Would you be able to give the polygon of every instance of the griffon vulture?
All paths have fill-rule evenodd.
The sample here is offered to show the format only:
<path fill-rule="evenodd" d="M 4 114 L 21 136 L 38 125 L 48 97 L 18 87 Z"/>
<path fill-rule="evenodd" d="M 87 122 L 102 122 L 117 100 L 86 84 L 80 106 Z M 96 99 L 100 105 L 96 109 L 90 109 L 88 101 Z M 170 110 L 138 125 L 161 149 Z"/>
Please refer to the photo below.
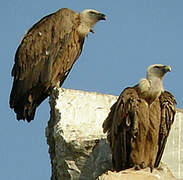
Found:
<path fill-rule="evenodd" d="M 118 99 L 111 108 L 110 112 L 105 120 L 103 124 L 103 130 L 105 134 L 107 131 L 107 138 L 111 147 L 113 168 L 116 171 L 118 171 L 133 167 L 135 167 L 135 169 L 139 169 L 147 167 L 153 168 L 158 166 L 160 162 L 171 126 L 174 120 L 176 102 L 172 94 L 164 90 L 162 80 L 165 73 L 171 70 L 170 66 L 166 66 L 159 64 L 148 66 L 147 71 L 146 79 L 141 79 L 137 85 L 133 87 L 129 87 L 125 89 L 120 95 Z"/>
<path fill-rule="evenodd" d="M 67 8 L 63 8 L 54 13 L 44 17 L 38 22 L 30 28 L 23 38 L 16 52 L 14 61 L 15 61 L 12 71 L 12 75 L 14 78 L 12 90 L 10 96 L 10 107 L 15 111 L 18 120 L 22 119 L 30 122 L 34 117 L 36 109 L 49 95 L 52 89 L 56 86 L 61 86 L 68 75 L 74 63 L 81 54 L 84 41 L 89 32 L 94 32 L 93 27 L 98 21 L 107 19 L 105 15 L 95 10 L 89 9 L 85 10 L 81 13 L 77 13 Z"/>

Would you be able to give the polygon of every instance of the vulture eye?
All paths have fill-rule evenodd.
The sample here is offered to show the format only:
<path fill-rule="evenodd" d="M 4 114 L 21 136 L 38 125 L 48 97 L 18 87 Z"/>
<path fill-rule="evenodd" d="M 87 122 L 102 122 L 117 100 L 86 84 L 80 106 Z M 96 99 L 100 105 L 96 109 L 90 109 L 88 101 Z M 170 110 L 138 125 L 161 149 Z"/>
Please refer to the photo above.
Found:
<path fill-rule="evenodd" d="M 93 15 L 95 15 L 97 13 L 93 11 L 88 12 Z"/>
<path fill-rule="evenodd" d="M 155 68 L 160 69 L 162 67 L 158 66 L 155 66 Z"/>

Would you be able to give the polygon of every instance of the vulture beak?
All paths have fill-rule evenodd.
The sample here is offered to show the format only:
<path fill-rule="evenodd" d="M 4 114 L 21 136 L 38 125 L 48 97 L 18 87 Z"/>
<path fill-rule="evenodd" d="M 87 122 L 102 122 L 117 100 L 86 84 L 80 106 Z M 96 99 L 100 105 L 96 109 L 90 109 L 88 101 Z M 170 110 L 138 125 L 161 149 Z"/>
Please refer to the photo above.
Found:
<path fill-rule="evenodd" d="M 98 20 L 106 20 L 106 15 L 102 13 L 98 13 Z"/>
<path fill-rule="evenodd" d="M 166 72 L 170 72 L 171 71 L 171 67 L 169 66 L 164 66 L 165 73 Z"/>

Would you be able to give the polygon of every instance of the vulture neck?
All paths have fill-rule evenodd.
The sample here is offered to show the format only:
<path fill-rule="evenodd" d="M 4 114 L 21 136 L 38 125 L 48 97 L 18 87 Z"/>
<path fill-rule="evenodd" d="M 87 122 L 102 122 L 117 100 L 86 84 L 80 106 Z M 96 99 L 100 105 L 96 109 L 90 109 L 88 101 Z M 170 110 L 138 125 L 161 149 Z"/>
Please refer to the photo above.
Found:
<path fill-rule="evenodd" d="M 90 31 L 90 29 L 93 29 L 88 25 L 90 24 L 80 23 L 79 28 L 78 26 L 78 31 L 80 35 L 84 37 L 87 36 Z"/>
<path fill-rule="evenodd" d="M 138 88 L 139 86 L 141 96 L 150 104 L 159 97 L 164 90 L 162 80 L 162 78 L 153 76 L 147 76 L 147 78 L 145 79 L 141 79 L 138 85 Z"/>
<path fill-rule="evenodd" d="M 80 23 L 77 29 L 78 33 L 82 36 L 84 37 L 88 35 L 89 32 L 94 32 L 93 29 L 94 26 L 97 22 L 88 18 L 87 18 L 85 14 L 80 13 Z"/>

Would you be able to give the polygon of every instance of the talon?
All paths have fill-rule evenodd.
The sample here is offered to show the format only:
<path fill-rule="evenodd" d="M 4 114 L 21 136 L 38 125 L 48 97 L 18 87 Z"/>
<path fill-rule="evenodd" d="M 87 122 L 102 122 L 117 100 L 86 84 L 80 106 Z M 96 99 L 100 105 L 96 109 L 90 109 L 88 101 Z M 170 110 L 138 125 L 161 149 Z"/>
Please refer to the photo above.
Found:
<path fill-rule="evenodd" d="M 146 167 L 145 163 L 143 161 L 140 165 L 141 169 L 145 169 Z"/>
<path fill-rule="evenodd" d="M 154 167 L 153 166 L 150 166 L 150 171 L 152 174 Z"/>
<path fill-rule="evenodd" d="M 140 168 L 141 170 L 140 165 L 135 165 L 134 168 L 136 170 L 140 170 Z"/>

